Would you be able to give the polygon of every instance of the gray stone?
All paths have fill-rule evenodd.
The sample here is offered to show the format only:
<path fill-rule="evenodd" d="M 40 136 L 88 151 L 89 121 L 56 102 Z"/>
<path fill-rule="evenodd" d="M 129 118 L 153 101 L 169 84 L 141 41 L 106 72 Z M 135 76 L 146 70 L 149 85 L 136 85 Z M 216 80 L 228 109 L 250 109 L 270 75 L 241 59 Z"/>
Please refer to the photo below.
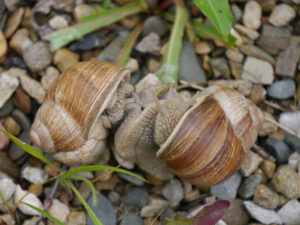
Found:
<path fill-rule="evenodd" d="M 263 160 L 264 159 L 257 154 L 251 151 L 249 151 L 247 155 L 245 160 L 243 162 L 240 170 L 243 175 L 244 176 L 248 177 L 249 176 L 255 171 Z"/>
<path fill-rule="evenodd" d="M 15 161 L 19 159 L 27 153 L 19 147 L 14 143 L 12 143 L 9 148 L 8 150 L 8 154 L 9 158 Z M 31 144 L 30 135 L 29 137 L 30 130 L 25 130 L 27 131 L 22 132 L 20 136 L 18 138 L 25 143 L 30 144 Z"/>
<path fill-rule="evenodd" d="M 279 119 L 279 123 L 293 131 L 297 133 L 297 135 L 300 135 L 300 111 L 296 111 L 298 112 L 284 112 L 280 114 Z"/>
<path fill-rule="evenodd" d="M 109 200 L 103 195 L 99 193 L 97 193 L 98 201 L 97 207 L 95 208 L 94 208 L 92 203 L 93 201 L 93 195 L 90 195 L 87 202 L 96 215 L 96 217 L 100 220 L 103 225 L 116 225 L 117 223 L 117 214 L 113 206 Z M 87 225 L 94 225 L 94 224 L 89 214 L 87 212 Z"/>
<path fill-rule="evenodd" d="M 15 91 L 17 88 L 19 84 L 19 82 L 17 78 L 13 77 L 6 73 L 1 73 L 0 76 L 0 108 L 2 108 Z"/>
<path fill-rule="evenodd" d="M 143 36 L 146 36 L 152 32 L 154 32 L 158 34 L 161 37 L 166 34 L 167 30 L 168 32 L 167 24 L 165 21 L 158 16 L 152 16 L 147 18 L 143 26 L 142 31 Z"/>
<path fill-rule="evenodd" d="M 29 119 L 26 115 L 26 114 L 21 111 L 17 109 L 15 109 L 14 111 L 13 109 L 12 116 L 20 126 L 21 126 L 22 130 L 29 130 L 31 127 L 31 123 Z"/>
<path fill-rule="evenodd" d="M 230 200 L 236 198 L 237 192 L 237 190 L 241 182 L 242 178 L 241 174 L 237 172 L 229 178 L 222 182 L 216 185 L 211 186 L 210 191 L 211 193 L 220 199 L 226 200 Z"/>
<path fill-rule="evenodd" d="M 247 225 L 250 218 L 250 217 L 243 205 L 243 201 L 240 199 L 234 199 L 230 201 L 230 206 L 228 210 L 226 212 L 223 218 L 224 221 L 229 225 Z"/>
<path fill-rule="evenodd" d="M 10 114 L 14 107 L 13 101 L 10 99 L 0 108 L 0 117 L 3 117 L 9 114 Z"/>
<path fill-rule="evenodd" d="M 120 53 L 123 46 L 123 42 L 125 41 L 125 38 L 120 36 L 118 36 L 97 56 L 97 60 L 104 61 L 112 63 L 116 60 L 119 54 Z"/>
<path fill-rule="evenodd" d="M 206 76 L 204 71 L 199 61 L 195 52 L 194 47 L 189 41 L 183 41 L 183 43 L 179 61 L 179 78 L 180 80 L 184 80 L 188 82 L 201 81 L 206 81 Z"/>
<path fill-rule="evenodd" d="M 231 10 L 234 22 L 235 23 L 239 22 L 242 18 L 243 14 L 242 10 L 240 9 L 238 5 L 234 4 L 231 5 Z"/>
<path fill-rule="evenodd" d="M 245 179 L 239 188 L 238 191 L 239 196 L 240 196 L 244 199 L 248 199 L 253 196 L 258 186 L 261 182 L 262 180 L 262 176 L 258 174 L 253 174 L 255 175 L 251 175 L 246 179 Z"/>
<path fill-rule="evenodd" d="M 290 98 L 294 96 L 296 91 L 296 87 L 295 82 L 291 79 L 285 79 L 283 80 L 274 82 L 268 87 L 267 92 L 269 97 L 277 99 L 285 99 Z"/>
<path fill-rule="evenodd" d="M 184 194 L 182 185 L 180 181 L 176 179 L 171 179 L 173 180 L 168 181 L 164 187 L 162 193 L 165 198 L 169 201 L 169 205 L 172 207 L 174 207 L 178 206 L 181 201 L 184 197 Z"/>
<path fill-rule="evenodd" d="M 131 187 L 128 192 L 124 199 L 124 202 L 129 205 L 132 206 L 139 208 L 141 208 L 146 205 L 148 201 L 148 197 L 149 195 L 147 191 L 143 188 L 139 187 Z"/>
<path fill-rule="evenodd" d="M 110 191 L 108 195 L 108 199 L 115 205 L 117 205 L 121 202 L 120 201 L 121 198 L 119 193 L 115 191 Z"/>
<path fill-rule="evenodd" d="M 276 213 L 274 210 L 264 208 L 255 204 L 250 201 L 244 201 L 244 205 L 252 217 L 258 221 L 264 224 L 269 224 L 273 223 L 278 224 L 283 224 L 282 220 L 281 219 Z"/>
<path fill-rule="evenodd" d="M 144 181 L 136 177 L 126 174 L 122 173 L 118 173 L 118 176 L 122 178 L 122 179 L 127 181 L 133 184 L 138 186 L 142 186 L 144 185 Z M 138 173 L 135 173 L 138 175 L 142 177 L 144 176 Z"/>
<path fill-rule="evenodd" d="M 269 18 L 269 22 L 273 25 L 278 27 L 286 25 L 296 16 L 296 13 L 294 9 L 290 6 L 286 4 L 282 4 L 278 5 L 273 9 L 271 14 Z"/>
<path fill-rule="evenodd" d="M 255 58 L 261 59 L 270 63 L 273 65 L 275 64 L 275 59 L 269 54 L 264 51 L 258 47 L 253 45 L 247 44 L 242 46 L 241 45 L 240 49 L 243 53 L 249 56 L 251 56 Z"/>
<path fill-rule="evenodd" d="M 260 5 L 255 1 L 251 1 L 253 0 L 247 2 L 244 9 L 243 22 L 248 28 L 258 29 L 260 27 L 261 23 L 262 10 Z"/>
<path fill-rule="evenodd" d="M 241 77 L 242 79 L 251 81 L 251 82 L 263 84 L 270 84 L 273 82 L 274 76 L 274 72 L 271 64 L 263 60 L 258 59 L 250 56 L 248 56 L 245 63 L 244 64 L 243 71 Z"/>
<path fill-rule="evenodd" d="M 159 42 L 160 44 L 160 38 L 158 34 L 153 32 L 151 32 L 151 33 L 144 37 L 136 46 L 136 50 L 142 53 L 148 53 L 159 52 L 160 48 Z"/>
<path fill-rule="evenodd" d="M 291 154 L 291 151 L 290 151 L 288 146 L 283 142 L 277 139 L 273 138 L 268 138 L 266 141 L 266 145 L 268 152 L 269 152 L 276 158 L 276 162 L 279 164 L 284 164 L 288 162 L 289 155 Z"/>
<path fill-rule="evenodd" d="M 300 202 L 295 199 L 293 199 L 289 201 L 278 211 L 278 214 L 284 223 L 286 225 L 299 225 L 300 223 Z"/>
<path fill-rule="evenodd" d="M 88 34 L 83 37 L 83 40 L 73 42 L 68 48 L 70 50 L 74 52 L 80 50 L 82 51 L 91 50 L 98 47 L 104 47 L 107 42 L 104 36 L 100 36 L 98 33 L 94 32 L 89 34 Z"/>
<path fill-rule="evenodd" d="M 300 152 L 300 138 L 297 137 L 289 134 L 286 134 L 284 140 L 285 143 L 288 144 L 291 149 L 295 151 Z"/>
<path fill-rule="evenodd" d="M 143 221 L 141 217 L 136 213 L 128 212 L 130 213 L 126 213 L 122 219 L 120 225 L 143 225 Z"/>
<path fill-rule="evenodd" d="M 176 215 L 175 211 L 171 208 L 166 208 L 161 214 L 159 217 L 160 219 L 161 225 L 167 225 L 167 219 L 171 219 L 175 217 Z"/>
<path fill-rule="evenodd" d="M 217 78 L 223 76 L 221 77 L 229 78 L 230 76 L 230 70 L 226 59 L 221 57 L 219 58 L 214 58 L 210 60 L 210 63 L 212 67 L 214 73 L 214 77 Z"/>
<path fill-rule="evenodd" d="M 300 154 L 297 152 L 293 152 L 289 157 L 288 162 L 289 166 L 296 170 L 300 164 Z"/>

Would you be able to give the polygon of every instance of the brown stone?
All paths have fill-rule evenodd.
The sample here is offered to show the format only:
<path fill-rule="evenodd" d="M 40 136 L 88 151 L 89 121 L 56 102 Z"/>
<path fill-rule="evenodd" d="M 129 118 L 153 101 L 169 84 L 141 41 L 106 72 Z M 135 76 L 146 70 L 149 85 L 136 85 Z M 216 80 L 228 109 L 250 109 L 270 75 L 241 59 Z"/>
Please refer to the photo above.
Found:
<path fill-rule="evenodd" d="M 5 149 L 6 149 L 9 144 L 10 140 L 5 134 L 0 131 L 0 151 L 1 151 Z M 5 128 L 0 122 L 0 128 L 4 130 L 5 130 Z"/>
<path fill-rule="evenodd" d="M 261 168 L 264 172 L 268 178 L 272 178 L 272 177 L 274 173 L 276 168 L 276 164 L 273 162 L 268 160 L 264 160 L 260 167 L 261 167 Z"/>
<path fill-rule="evenodd" d="M 0 64 L 3 61 L 7 52 L 7 42 L 5 37 L 2 31 L 0 31 Z"/>
<path fill-rule="evenodd" d="M 16 31 L 20 24 L 21 23 L 24 12 L 24 8 L 20 7 L 10 16 L 7 22 L 7 27 L 5 31 L 5 35 L 7 39 L 8 38 Z"/>
<path fill-rule="evenodd" d="M 265 185 L 262 184 L 258 186 L 254 195 L 254 203 L 255 203 L 266 208 L 273 209 L 275 209 L 278 205 L 279 199 L 279 195 L 273 191 Z"/>
<path fill-rule="evenodd" d="M 223 218 L 224 221 L 229 225 L 246 225 L 248 222 L 250 218 L 250 217 L 243 205 L 243 201 L 240 199 L 234 199 L 230 201 L 230 206 L 228 210 L 226 212 Z"/>
<path fill-rule="evenodd" d="M 261 175 L 262 178 L 261 183 L 262 184 L 267 184 L 268 182 L 268 178 L 264 172 L 263 173 L 262 169 L 259 168 L 255 170 L 253 174 L 256 175 Z"/>
<path fill-rule="evenodd" d="M 17 108 L 18 108 L 25 113 L 28 114 L 31 112 L 31 101 L 29 95 L 19 86 L 15 92 L 15 93 L 13 97 L 14 102 Z"/>
<path fill-rule="evenodd" d="M 14 118 L 9 116 L 9 118 L 8 116 L 4 122 L 4 125 L 7 131 L 15 136 L 18 136 L 19 135 L 21 131 L 21 129 L 20 125 L 13 119 Z"/>
<path fill-rule="evenodd" d="M 53 61 L 54 63 L 58 68 L 62 72 L 66 70 L 70 67 L 78 63 L 79 59 L 79 55 L 71 51 L 66 48 L 64 48 L 59 50 L 55 53 Z"/>
<path fill-rule="evenodd" d="M 9 176 L 13 177 L 14 178 L 18 178 L 20 173 L 19 167 L 12 161 L 7 157 L 5 152 L 0 152 L 0 170 Z"/>

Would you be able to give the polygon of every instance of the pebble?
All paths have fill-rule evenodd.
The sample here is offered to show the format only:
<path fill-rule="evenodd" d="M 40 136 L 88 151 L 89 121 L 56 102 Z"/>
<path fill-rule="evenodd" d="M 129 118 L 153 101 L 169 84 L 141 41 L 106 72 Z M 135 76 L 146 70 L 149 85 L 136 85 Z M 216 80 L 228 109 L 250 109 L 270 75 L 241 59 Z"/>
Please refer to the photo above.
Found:
<path fill-rule="evenodd" d="M 198 188 L 193 188 L 192 184 L 185 182 L 184 183 L 184 200 L 188 202 L 190 202 L 196 199 L 200 196 L 200 192 Z"/>
<path fill-rule="evenodd" d="M 7 51 L 7 42 L 5 37 L 2 31 L 0 31 L 0 61 L 1 63 L 4 59 L 6 55 Z"/>
<path fill-rule="evenodd" d="M 96 217 L 100 220 L 103 225 L 113 225 L 117 224 L 117 214 L 110 201 L 103 195 L 99 193 L 97 193 L 98 199 L 98 203 L 96 208 L 95 209 L 92 205 L 92 200 L 93 196 L 91 194 L 87 202 L 92 209 L 96 215 Z M 87 225 L 94 225 L 94 224 L 91 218 L 87 212 Z"/>
<path fill-rule="evenodd" d="M 286 225 L 296 225 L 300 224 L 300 202 L 295 199 L 293 199 L 289 201 L 278 211 L 278 214 L 284 223 Z"/>
<path fill-rule="evenodd" d="M 251 151 L 249 151 L 247 155 L 245 160 L 243 162 L 240 170 L 243 176 L 247 177 L 253 173 L 258 167 L 263 160 L 259 155 Z"/>
<path fill-rule="evenodd" d="M 215 79 L 216 78 L 221 77 L 221 76 L 225 78 L 230 78 L 230 70 L 226 59 L 221 57 L 219 58 L 220 57 L 211 59 L 210 63 L 212 67 Z"/>
<path fill-rule="evenodd" d="M 2 151 L 6 149 L 9 144 L 10 140 L 5 134 L 0 131 L 0 151 Z M 5 130 L 5 128 L 0 121 L 0 128 Z"/>
<path fill-rule="evenodd" d="M 161 64 L 161 62 L 153 58 L 150 58 L 147 64 L 148 71 L 151 73 L 156 73 L 161 67 L 162 62 Z"/>
<path fill-rule="evenodd" d="M 157 16 L 151 16 L 147 18 L 144 24 L 142 29 L 142 33 L 144 37 L 151 33 L 151 32 L 155 32 L 157 34 L 161 37 L 165 35 L 167 33 L 168 29 L 167 24 L 161 17 Z"/>
<path fill-rule="evenodd" d="M 136 177 L 126 174 L 122 173 L 118 173 L 118 176 L 123 179 L 129 182 L 130 183 L 131 183 L 138 186 L 142 186 L 144 185 L 144 181 Z M 136 174 L 144 178 L 143 175 L 142 175 L 138 173 L 134 173 Z"/>
<path fill-rule="evenodd" d="M 241 52 L 242 52 L 247 55 L 259 59 L 266 61 L 273 65 L 275 64 L 275 59 L 270 55 L 258 47 L 253 45 L 247 44 L 240 47 Z"/>
<path fill-rule="evenodd" d="M 94 8 L 87 4 L 80 4 L 75 7 L 73 12 L 74 16 L 74 17 L 76 20 L 78 22 L 85 17 L 90 15 L 92 14 L 94 10 L 92 9 Z"/>
<path fill-rule="evenodd" d="M 97 33 L 93 32 L 89 34 L 88 34 L 81 38 L 81 40 L 75 41 L 68 47 L 68 49 L 74 52 L 79 50 L 90 50 L 98 47 L 102 47 L 106 45 L 107 41 L 104 37 Z"/>
<path fill-rule="evenodd" d="M 21 126 L 22 130 L 29 130 L 31 126 L 31 124 L 29 118 L 21 111 L 17 109 L 14 109 L 11 114 L 12 116 L 20 126 Z"/>
<path fill-rule="evenodd" d="M 28 166 L 22 170 L 22 177 L 30 182 L 34 184 L 38 184 L 42 183 L 47 180 L 49 176 L 48 175 L 44 170 L 36 167 L 32 167 Z"/>
<path fill-rule="evenodd" d="M 147 204 L 148 200 L 148 196 L 149 196 L 148 192 L 143 188 L 139 187 L 131 187 L 128 192 L 124 198 L 124 202 L 129 205 L 132 206 L 133 206 L 139 209 L 143 207 Z"/>
<path fill-rule="evenodd" d="M 119 205 L 121 198 L 119 193 L 115 191 L 110 191 L 108 195 L 108 199 L 113 203 L 111 204 L 118 205 Z"/>
<path fill-rule="evenodd" d="M 271 190 L 268 186 L 261 184 L 260 184 L 256 190 L 253 201 L 255 203 L 266 208 L 273 209 L 277 208 L 279 201 L 279 195 Z"/>
<path fill-rule="evenodd" d="M 240 173 L 238 172 L 236 173 L 224 181 L 216 185 L 211 186 L 210 191 L 211 193 L 220 199 L 226 200 L 230 200 L 236 198 L 237 194 L 237 191 L 242 179 L 242 177 Z"/>
<path fill-rule="evenodd" d="M 202 54 L 208 54 L 212 51 L 212 47 L 210 43 L 206 41 L 200 41 L 196 43 L 195 46 L 195 51 L 196 53 L 201 55 Z"/>
<path fill-rule="evenodd" d="M 177 207 L 180 203 L 183 200 L 184 196 L 183 188 L 181 182 L 177 179 L 172 179 L 166 183 L 162 191 L 163 196 L 169 201 L 169 206 L 172 207 Z"/>
<path fill-rule="evenodd" d="M 243 12 L 242 11 L 237 4 L 231 4 L 231 10 L 234 21 L 237 22 L 241 20 L 243 15 Z"/>
<path fill-rule="evenodd" d="M 151 197 L 149 200 L 149 201 L 148 205 L 144 206 L 141 211 L 141 216 L 144 217 L 152 217 L 157 215 L 160 211 L 168 206 L 168 201 L 158 198 Z"/>
<path fill-rule="evenodd" d="M 58 70 L 54 67 L 51 66 L 47 68 L 45 74 L 42 76 L 41 81 L 42 86 L 45 90 L 49 90 L 48 89 L 59 76 L 60 74 Z"/>
<path fill-rule="evenodd" d="M 13 77 L 8 74 L 4 72 L 0 74 L 0 107 L 1 109 L 15 91 L 17 88 L 19 84 L 19 82 L 17 78 Z"/>
<path fill-rule="evenodd" d="M 288 162 L 289 166 L 293 168 L 295 170 L 297 169 L 300 164 L 300 156 L 299 152 L 293 152 L 289 157 Z"/>
<path fill-rule="evenodd" d="M 261 35 L 254 29 L 252 29 L 239 24 L 237 24 L 233 27 L 240 33 L 246 35 L 249 39 L 254 40 L 255 40 Z"/>
<path fill-rule="evenodd" d="M 258 186 L 262 181 L 262 176 L 258 174 L 253 174 L 255 175 L 251 175 L 243 181 L 238 190 L 238 194 L 244 199 L 248 199 L 252 197 L 254 194 Z"/>
<path fill-rule="evenodd" d="M 8 100 L 7 100 L 5 104 L 0 108 L 0 117 L 3 117 L 9 114 L 10 114 L 14 107 L 13 101 L 10 99 Z"/>
<path fill-rule="evenodd" d="M 264 208 L 255 204 L 250 201 L 244 201 L 243 203 L 247 210 L 253 218 L 260 222 L 264 224 L 269 224 L 273 223 L 278 224 L 283 224 L 282 220 L 280 218 L 276 213 L 274 210 Z"/>
<path fill-rule="evenodd" d="M 12 36 L 13 34 L 17 29 L 21 23 L 22 22 L 22 18 L 24 14 L 24 8 L 22 7 L 20 7 L 10 16 L 7 22 L 7 26 L 5 31 L 5 35 L 7 39 L 8 38 Z"/>
<path fill-rule="evenodd" d="M 279 166 L 277 170 L 273 176 L 272 183 L 276 189 L 276 190 L 284 195 L 289 199 L 294 198 L 299 198 L 300 196 L 300 176 L 295 172 L 293 168 L 287 165 L 281 165 L 283 166 Z"/>
<path fill-rule="evenodd" d="M 0 215 L 0 222 L 5 224 L 2 225 L 15 225 L 15 221 L 13 217 L 12 218 L 11 214 L 2 214 L 4 215 Z"/>
<path fill-rule="evenodd" d="M 63 72 L 65 71 L 72 66 L 78 63 L 79 61 L 79 55 L 71 51 L 66 48 L 63 48 L 59 50 L 55 53 L 53 60 L 53 63 L 57 66 L 60 71 Z"/>
<path fill-rule="evenodd" d="M 20 134 L 21 130 L 21 128 L 17 122 L 10 116 L 6 118 L 4 122 L 4 125 L 7 131 L 15 136 L 18 136 Z"/>
<path fill-rule="evenodd" d="M 143 221 L 142 219 L 137 213 L 129 212 L 130 213 L 126 213 L 122 219 L 120 225 L 143 225 Z"/>
<path fill-rule="evenodd" d="M 242 63 L 243 59 L 244 59 L 244 55 L 237 50 L 229 49 L 227 49 L 225 53 L 227 58 L 233 61 L 238 63 Z"/>
<path fill-rule="evenodd" d="M 131 72 L 132 73 L 137 72 L 139 69 L 139 63 L 137 59 L 133 58 L 130 57 L 124 67 L 125 68 L 130 70 Z"/>
<path fill-rule="evenodd" d="M 116 60 L 120 53 L 123 46 L 123 42 L 125 41 L 125 37 L 119 36 L 118 36 L 112 41 L 111 41 L 109 45 L 105 47 L 103 51 L 97 56 L 97 60 L 104 61 L 112 63 Z"/>
<path fill-rule="evenodd" d="M 178 75 L 180 80 L 184 80 L 188 82 L 201 81 L 206 81 L 206 76 L 204 71 L 199 61 L 195 52 L 193 44 L 188 41 L 184 40 L 182 44 L 182 48 L 179 61 L 179 75 Z"/>
<path fill-rule="evenodd" d="M 279 164 L 283 164 L 287 163 L 289 156 L 291 153 L 288 146 L 282 141 L 279 140 L 274 138 L 268 138 L 266 141 L 266 147 L 268 151 L 269 152 L 276 158 L 276 162 Z"/>
<path fill-rule="evenodd" d="M 290 98 L 294 96 L 296 92 L 296 87 L 295 82 L 291 79 L 283 79 L 285 80 L 277 81 L 275 82 L 270 85 L 267 90 L 269 98 L 270 97 L 276 99 L 286 99 Z"/>
<path fill-rule="evenodd" d="M 24 54 L 23 55 L 25 62 L 32 72 L 36 72 L 40 71 L 44 69 L 50 65 L 52 60 L 52 54 L 49 48 L 49 45 L 44 42 L 40 41 L 38 41 L 38 42 L 30 44 L 25 50 Z"/>
<path fill-rule="evenodd" d="M 28 193 L 25 198 L 23 198 L 22 202 L 25 202 L 34 206 L 38 208 L 43 209 L 43 206 L 41 202 L 36 195 L 32 194 L 33 193 Z M 23 213 L 26 215 L 40 215 L 40 213 L 26 205 L 25 205 L 21 203 L 18 205 L 18 209 Z M 14 201 L 16 202 L 23 197 L 26 193 L 27 192 L 23 190 L 20 185 L 17 185 L 14 197 Z"/>
<path fill-rule="evenodd" d="M 86 215 L 84 211 L 72 211 L 74 212 L 70 212 L 67 218 L 67 221 L 64 223 L 67 225 L 86 225 Z"/>
<path fill-rule="evenodd" d="M 261 163 L 261 168 L 265 174 L 269 179 L 272 178 L 272 177 L 274 173 L 276 168 L 276 164 L 273 162 L 269 160 L 264 160 L 262 164 Z"/>
<path fill-rule="evenodd" d="M 300 153 L 300 138 L 297 138 L 296 136 L 288 134 L 286 134 L 284 140 L 285 144 L 286 142 L 292 150 L 297 151 Z"/>
<path fill-rule="evenodd" d="M 19 86 L 16 90 L 15 93 L 13 97 L 13 101 L 17 108 L 18 108 L 24 112 L 24 113 L 29 114 L 31 111 L 31 102 L 30 98 L 24 90 Z"/>
<path fill-rule="evenodd" d="M 11 12 L 15 11 L 17 7 L 17 4 L 22 0 L 3 0 L 5 1 L 1 1 L 4 3 L 0 3 L 0 4 L 4 4 L 5 3 L 6 8 Z"/>
<path fill-rule="evenodd" d="M 22 28 L 18 30 L 17 30 L 10 40 L 9 45 L 11 48 L 15 50 L 18 54 L 22 56 L 24 54 L 25 50 L 28 46 L 32 44 L 32 42 L 30 38 L 29 37 L 29 33 L 27 29 L 26 28 Z"/>
<path fill-rule="evenodd" d="M 25 220 L 23 224 L 21 225 L 35 225 L 37 221 L 39 218 L 40 217 L 35 216 L 30 219 Z M 44 225 L 46 224 L 42 221 L 38 224 L 40 225 Z"/>
<path fill-rule="evenodd" d="M 261 23 L 262 10 L 260 5 L 255 1 L 251 1 L 253 0 L 247 2 L 244 9 L 243 22 L 248 28 L 258 29 L 260 27 Z"/>
<path fill-rule="evenodd" d="M 279 119 L 279 123 L 284 126 L 295 132 L 299 135 L 300 135 L 300 111 L 296 111 L 298 112 L 284 112 L 280 114 Z"/>
<path fill-rule="evenodd" d="M 243 69 L 243 64 L 241 63 L 237 63 L 233 61 L 230 60 L 229 63 L 231 70 L 231 72 L 234 77 L 234 78 L 239 79 L 240 79 Z"/>
<path fill-rule="evenodd" d="M 277 58 L 276 67 L 275 69 L 277 74 L 283 76 L 294 77 L 297 65 L 300 55 L 300 38 L 295 36 L 293 36 L 290 41 L 289 45 L 284 51 L 280 52 Z"/>
<path fill-rule="evenodd" d="M 276 132 L 278 129 L 277 125 L 274 124 L 268 121 L 267 119 L 274 120 L 276 119 L 272 116 L 273 115 L 269 113 L 264 111 L 263 113 L 264 117 L 264 119 L 261 130 L 259 132 L 259 136 L 266 136 L 271 133 Z"/>
<path fill-rule="evenodd" d="M 13 179 L 6 178 L 2 178 L 4 179 L 0 179 L 0 189 L 4 199 L 7 201 L 10 200 L 15 192 L 16 188 L 16 184 L 11 180 Z M 0 199 L 0 204 L 3 204 L 3 202 L 1 198 Z"/>
<path fill-rule="evenodd" d="M 70 212 L 69 208 L 64 204 L 58 200 L 57 199 L 53 199 L 52 201 L 52 205 L 49 207 L 48 212 L 48 213 L 62 222 L 63 222 L 64 224 L 67 219 L 67 217 Z M 48 221 L 47 225 L 54 225 L 55 223 L 49 220 Z M 103 202 L 99 202 L 100 205 Z"/>
<path fill-rule="evenodd" d="M 273 25 L 278 27 L 286 25 L 293 19 L 295 18 L 296 14 L 295 10 L 290 6 L 286 4 L 279 4 L 273 9 L 269 18 L 269 22 Z"/>
<path fill-rule="evenodd" d="M 148 53 L 159 52 L 160 48 L 159 41 L 160 43 L 160 38 L 158 34 L 154 32 L 151 32 L 146 36 L 137 44 L 136 49 L 138 51 L 142 53 Z"/>
<path fill-rule="evenodd" d="M 166 208 L 160 215 L 159 217 L 161 225 L 167 225 L 167 219 L 173 219 L 176 215 L 175 211 L 171 208 Z"/>
<path fill-rule="evenodd" d="M 64 17 L 66 16 L 59 15 L 55 15 L 54 17 L 49 20 L 49 25 L 54 29 L 60 29 L 67 28 L 68 26 L 68 20 Z"/>
<path fill-rule="evenodd" d="M 248 213 L 245 209 L 243 205 L 243 201 L 240 199 L 234 199 L 230 201 L 230 206 L 227 210 L 224 216 L 223 215 L 223 220 L 229 225 L 247 225 L 250 218 L 249 214 Z"/>
<path fill-rule="evenodd" d="M 11 177 L 16 178 L 18 178 L 20 173 L 20 171 L 17 165 L 13 162 L 7 157 L 5 152 L 0 152 L 0 171 Z"/>

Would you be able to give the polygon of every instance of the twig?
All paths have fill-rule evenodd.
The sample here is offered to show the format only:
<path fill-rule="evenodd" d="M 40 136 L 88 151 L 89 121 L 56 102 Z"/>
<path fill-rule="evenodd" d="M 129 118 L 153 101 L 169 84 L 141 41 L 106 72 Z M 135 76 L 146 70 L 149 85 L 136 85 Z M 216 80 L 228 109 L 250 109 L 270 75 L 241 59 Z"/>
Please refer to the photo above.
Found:
<path fill-rule="evenodd" d="M 180 80 L 180 83 L 184 85 L 186 86 L 184 87 L 189 87 L 193 88 L 197 90 L 204 91 L 202 90 L 206 89 L 200 86 L 195 83 L 191 83 L 183 80 Z M 182 88 L 181 86 L 180 89 Z"/>
<path fill-rule="evenodd" d="M 264 99 L 264 103 L 268 105 L 273 108 L 286 112 L 287 110 L 282 107 L 279 105 L 275 103 L 265 100 Z"/>
<path fill-rule="evenodd" d="M 265 149 L 260 146 L 259 146 L 255 144 L 253 146 L 253 150 L 263 158 L 271 161 L 274 162 L 277 160 L 271 155 L 267 152 L 266 153 Z"/>
<path fill-rule="evenodd" d="M 265 117 L 265 120 L 275 125 L 283 130 L 288 133 L 296 137 L 300 138 L 300 136 L 295 132 L 291 130 L 285 126 L 270 118 Z"/>

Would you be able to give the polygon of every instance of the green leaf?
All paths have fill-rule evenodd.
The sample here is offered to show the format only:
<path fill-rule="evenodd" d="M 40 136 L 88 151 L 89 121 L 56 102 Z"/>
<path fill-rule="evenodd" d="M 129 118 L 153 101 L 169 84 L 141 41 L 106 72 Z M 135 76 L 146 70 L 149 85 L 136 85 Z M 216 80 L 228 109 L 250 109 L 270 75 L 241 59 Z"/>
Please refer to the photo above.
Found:
<path fill-rule="evenodd" d="M 104 12 L 94 14 L 86 17 L 76 24 L 67 28 L 59 30 L 44 36 L 44 39 L 48 40 L 52 43 L 50 47 L 51 51 L 55 51 L 69 43 L 77 39 L 82 37 L 82 36 L 91 32 L 109 25 L 122 19 L 125 17 L 138 13 L 144 10 L 142 6 L 140 5 L 139 0 L 135 2 L 131 3 L 119 8 L 110 9 Z"/>
<path fill-rule="evenodd" d="M 194 225 L 197 221 L 194 219 L 188 219 L 183 216 L 179 215 L 175 217 L 177 218 L 175 219 L 171 219 L 167 218 L 167 225 Z"/>
<path fill-rule="evenodd" d="M 184 5 L 183 0 L 175 0 L 176 6 L 176 13 L 175 22 L 172 29 L 171 35 L 166 52 L 164 54 L 163 61 L 162 72 L 158 77 L 162 83 L 167 84 L 177 82 L 178 78 L 179 59 L 182 45 L 182 40 L 184 32 L 184 29 L 188 20 L 188 13 Z"/>
<path fill-rule="evenodd" d="M 228 2 L 228 0 L 193 0 L 193 1 L 199 8 L 212 22 L 217 29 L 217 30 L 223 34 L 228 35 L 230 32 L 232 24 L 232 18 Z"/>
<path fill-rule="evenodd" d="M 52 221 L 53 222 L 58 225 L 64 225 L 64 223 L 59 220 L 51 215 L 47 212 L 30 204 L 25 202 L 21 202 L 21 203 L 26 205 L 30 207 L 40 213 L 45 217 Z"/>
<path fill-rule="evenodd" d="M 13 142 L 19 147 L 25 151 L 29 154 L 39 159 L 44 162 L 53 166 L 58 169 L 60 169 L 50 161 L 49 160 L 44 154 L 37 149 L 32 146 L 27 144 L 23 142 L 19 139 L 8 132 L 0 128 L 1 133 L 2 132 L 9 137 L 12 142 Z"/>

